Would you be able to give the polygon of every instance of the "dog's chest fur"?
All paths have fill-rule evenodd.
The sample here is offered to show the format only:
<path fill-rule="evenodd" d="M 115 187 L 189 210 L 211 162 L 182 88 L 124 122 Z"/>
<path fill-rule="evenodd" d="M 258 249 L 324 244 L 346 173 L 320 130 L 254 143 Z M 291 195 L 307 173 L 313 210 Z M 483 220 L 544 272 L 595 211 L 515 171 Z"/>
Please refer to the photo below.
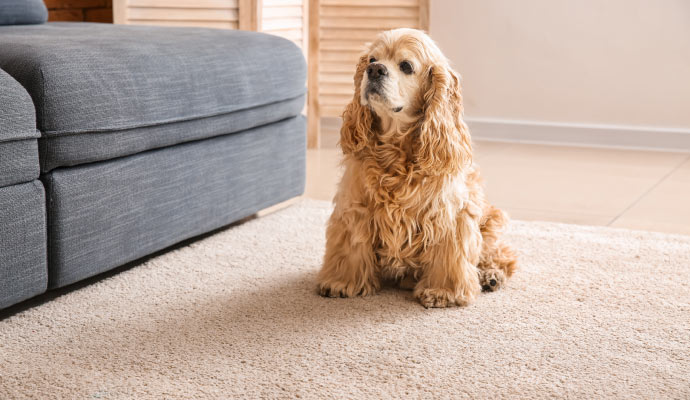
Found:
<path fill-rule="evenodd" d="M 431 250 L 435 244 L 453 234 L 456 228 L 456 216 L 459 210 L 467 204 L 468 192 L 462 176 L 425 176 L 416 171 L 412 162 L 408 160 L 403 152 L 393 150 L 388 154 L 372 154 L 362 159 L 357 168 L 361 170 L 364 199 L 371 212 L 375 241 L 374 245 L 379 265 L 384 275 L 398 278 L 415 269 L 420 267 L 423 252 Z"/>

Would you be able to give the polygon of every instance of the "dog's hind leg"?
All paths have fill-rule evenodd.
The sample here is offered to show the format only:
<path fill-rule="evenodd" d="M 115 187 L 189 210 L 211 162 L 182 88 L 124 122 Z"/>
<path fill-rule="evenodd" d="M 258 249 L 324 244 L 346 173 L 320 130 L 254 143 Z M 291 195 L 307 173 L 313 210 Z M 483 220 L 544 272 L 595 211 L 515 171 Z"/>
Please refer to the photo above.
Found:
<path fill-rule="evenodd" d="M 482 252 L 478 266 L 478 271 L 480 282 L 484 291 L 495 291 L 504 286 L 508 278 L 513 274 L 517 267 L 517 257 L 513 250 L 507 245 L 499 240 L 499 236 L 507 222 L 507 216 L 499 209 L 489 205 L 485 211 L 480 227 L 483 240 Z"/>

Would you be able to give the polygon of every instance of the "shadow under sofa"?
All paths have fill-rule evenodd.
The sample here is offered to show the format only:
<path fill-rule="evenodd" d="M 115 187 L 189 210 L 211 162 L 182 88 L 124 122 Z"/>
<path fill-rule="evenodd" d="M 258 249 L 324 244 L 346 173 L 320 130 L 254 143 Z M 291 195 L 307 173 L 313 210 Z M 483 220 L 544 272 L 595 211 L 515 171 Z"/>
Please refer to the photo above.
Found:
<path fill-rule="evenodd" d="M 303 193 L 305 180 L 306 126 L 302 113 L 305 97 L 306 65 L 301 50 L 290 41 L 263 33 L 206 29 L 130 26 L 78 23 L 51 23 L 34 25 L 0 26 L 0 66 L 29 93 L 35 108 L 35 124 L 41 136 L 37 143 L 40 162 L 40 182 L 36 180 L 39 164 L 34 163 L 34 174 L 23 179 L 37 189 L 32 199 L 46 210 L 47 288 L 62 287 L 133 261 L 179 242 L 232 223 L 262 209 Z M 0 303 L 2 309 L 25 296 Z M 46 264 L 35 263 L 36 270 L 46 270 Z M 37 133 L 33 128 L 33 144 L 35 150 Z M 40 195 L 45 188 L 45 204 Z"/>

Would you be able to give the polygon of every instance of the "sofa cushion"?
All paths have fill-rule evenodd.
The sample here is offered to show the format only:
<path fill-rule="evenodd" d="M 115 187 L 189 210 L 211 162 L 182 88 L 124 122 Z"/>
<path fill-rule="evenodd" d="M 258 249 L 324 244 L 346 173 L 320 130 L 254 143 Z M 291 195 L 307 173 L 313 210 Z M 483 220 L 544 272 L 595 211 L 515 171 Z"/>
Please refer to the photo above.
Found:
<path fill-rule="evenodd" d="M 47 10 L 42 0 L 0 0 L 0 25 L 44 24 L 49 16 Z"/>
<path fill-rule="evenodd" d="M 26 87 L 36 104 L 38 127 L 45 137 L 126 130 L 224 115 L 238 111 L 300 97 L 305 93 L 306 64 L 301 51 L 294 43 L 279 37 L 262 33 L 229 30 L 76 23 L 49 23 L 45 25 L 0 27 L 0 66 Z"/>
<path fill-rule="evenodd" d="M 30 181 L 38 177 L 38 153 L 36 139 L 39 135 L 36 129 L 34 106 L 29 95 L 20 84 L 0 69 L 0 187 L 7 186 L 17 183 Z"/>
<path fill-rule="evenodd" d="M 178 145 L 112 160 L 53 170 L 43 177 L 47 192 L 49 220 L 49 279 L 51 288 L 64 286 L 147 255 L 183 240 L 209 231 L 250 215 L 262 209 L 301 194 L 304 190 L 306 145 L 305 122 L 301 115 L 283 121 L 232 134 Z"/>
<path fill-rule="evenodd" d="M 304 95 L 292 99 L 216 116 L 186 121 L 131 129 L 89 134 L 61 135 L 45 137 L 39 141 L 41 168 L 45 173 L 57 167 L 71 166 L 110 159 L 191 141 L 237 132 L 292 117 L 300 113 L 304 105 Z"/>

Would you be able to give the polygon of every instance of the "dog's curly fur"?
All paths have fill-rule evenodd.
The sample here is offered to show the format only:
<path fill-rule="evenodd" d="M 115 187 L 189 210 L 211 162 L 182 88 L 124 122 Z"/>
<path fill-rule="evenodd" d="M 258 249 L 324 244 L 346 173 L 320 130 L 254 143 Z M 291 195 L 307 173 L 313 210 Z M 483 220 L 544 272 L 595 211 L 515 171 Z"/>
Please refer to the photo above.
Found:
<path fill-rule="evenodd" d="M 335 208 L 328 223 L 326 252 L 323 266 L 318 276 L 319 291 L 323 296 L 346 297 L 376 293 L 383 279 L 397 279 L 401 285 L 414 289 L 414 295 L 426 308 L 469 304 L 482 289 L 491 291 L 500 288 L 516 269 L 516 255 L 498 237 L 507 220 L 504 213 L 487 202 L 481 185 L 479 172 L 472 160 L 472 146 L 468 129 L 462 119 L 463 110 L 459 78 L 432 40 L 420 30 L 399 29 L 381 33 L 360 59 L 354 77 L 355 95 L 343 114 L 340 142 L 345 170 L 334 200 Z M 370 78 L 372 64 L 388 65 L 386 82 L 374 84 Z M 403 58 L 410 66 L 404 74 L 396 71 Z"/>

